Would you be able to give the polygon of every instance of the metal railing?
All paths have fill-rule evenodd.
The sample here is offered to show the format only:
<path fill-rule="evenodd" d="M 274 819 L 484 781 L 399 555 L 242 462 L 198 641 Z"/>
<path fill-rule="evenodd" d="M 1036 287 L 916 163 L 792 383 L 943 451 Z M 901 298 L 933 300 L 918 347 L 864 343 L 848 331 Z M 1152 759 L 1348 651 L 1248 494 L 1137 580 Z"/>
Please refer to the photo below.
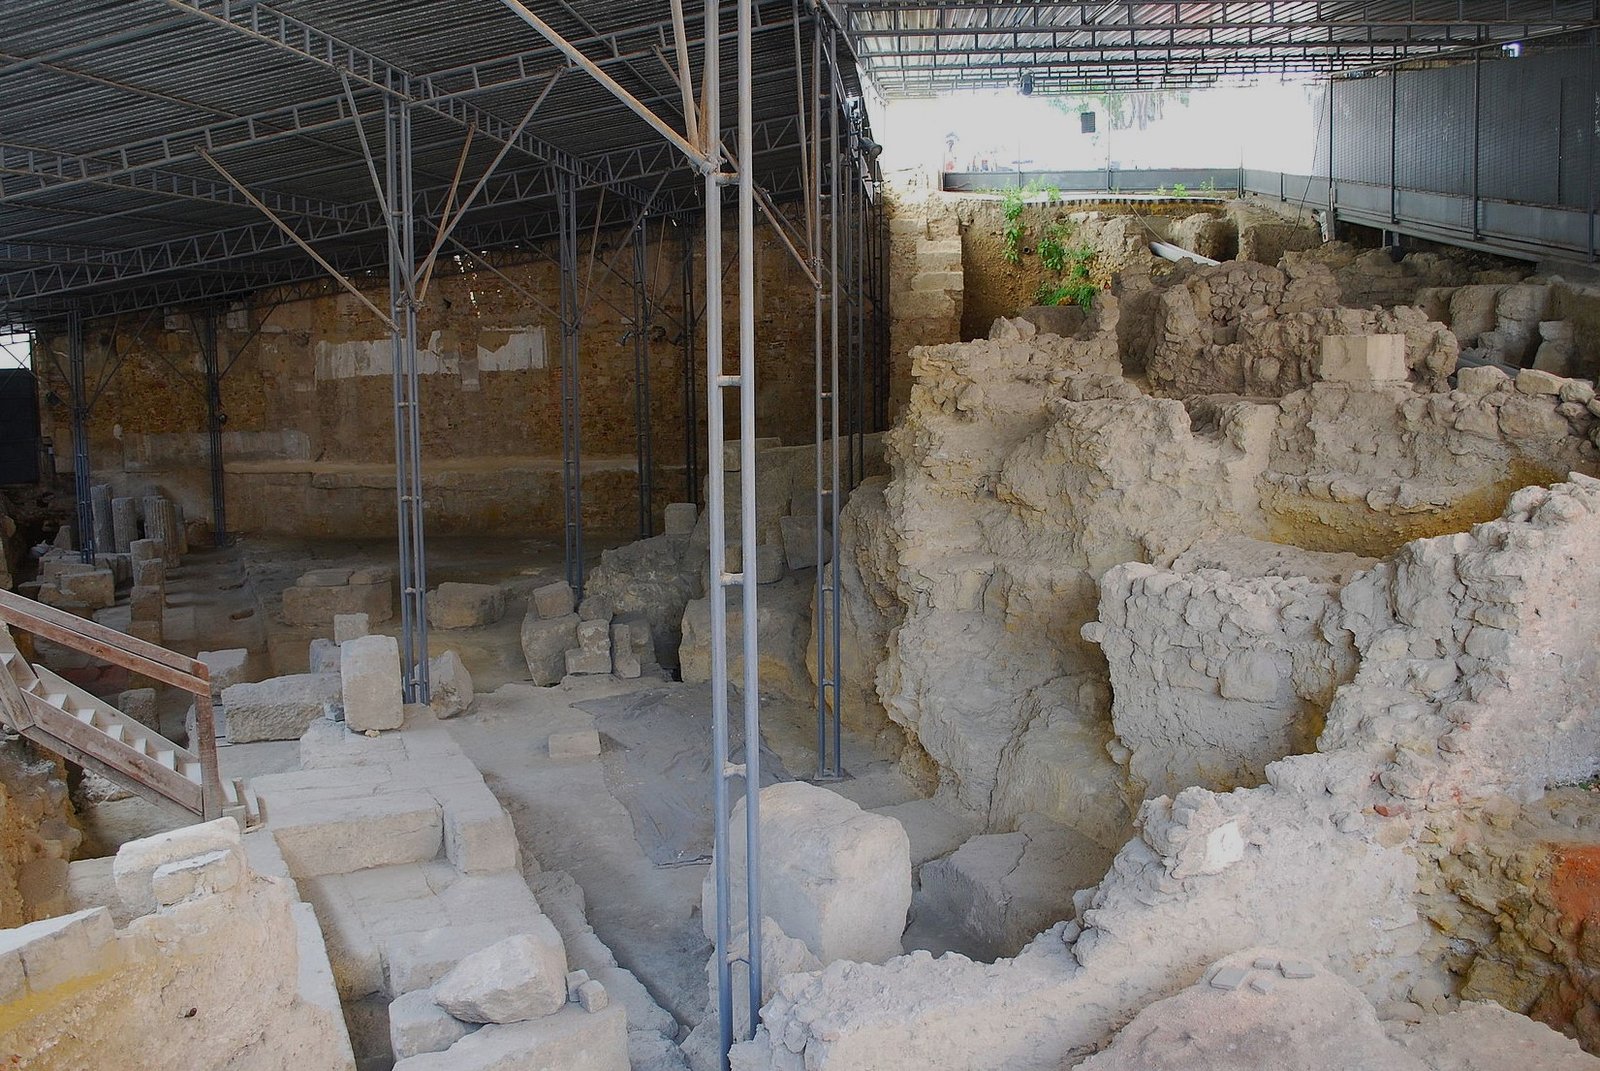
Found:
<path fill-rule="evenodd" d="M 225 800 L 218 764 L 214 713 L 208 667 L 204 663 L 77 616 L 0 589 L 0 622 L 192 694 L 195 702 L 195 739 L 189 742 L 201 765 L 200 802 L 198 814 L 205 821 L 221 816 Z M 120 768 L 126 776 L 148 784 L 135 769 Z"/>

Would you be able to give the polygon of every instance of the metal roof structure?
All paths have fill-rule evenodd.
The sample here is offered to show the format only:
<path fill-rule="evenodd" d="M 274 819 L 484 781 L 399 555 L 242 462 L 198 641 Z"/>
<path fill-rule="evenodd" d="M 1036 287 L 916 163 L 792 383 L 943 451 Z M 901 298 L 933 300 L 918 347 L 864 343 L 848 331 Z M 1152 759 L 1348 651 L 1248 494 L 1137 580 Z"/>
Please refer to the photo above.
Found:
<path fill-rule="evenodd" d="M 500 0 L 10 0 L 0 7 L 0 322 L 35 323 L 75 308 L 87 316 L 186 302 L 215 302 L 269 285 L 328 279 L 306 246 L 342 273 L 382 272 L 387 260 L 386 222 L 372 150 L 385 137 L 385 99 L 410 105 L 416 216 L 436 224 L 471 200 L 451 238 L 475 250 L 505 248 L 555 236 L 556 176 L 575 176 L 587 225 L 631 222 L 646 204 L 654 215 L 697 211 L 701 178 L 676 148 Z M 671 5 L 666 1 L 535 0 L 526 7 L 648 108 L 681 130 L 684 122 Z M 798 59 L 811 51 L 812 11 L 792 0 L 757 0 L 754 31 L 755 181 L 775 200 L 799 193 L 802 167 L 796 108 Z M 699 9 L 687 12 L 690 77 L 701 81 Z M 732 6 L 722 12 L 723 49 L 731 48 L 735 30 Z M 723 95 L 735 98 L 730 71 Z"/>
<path fill-rule="evenodd" d="M 1242 2 L 1060 0 L 1044 4 L 1003 0 L 832 0 L 863 71 L 889 97 L 924 96 L 954 88 L 1020 86 L 1026 76 L 1033 92 L 1090 92 L 1162 87 L 1185 88 L 1250 78 L 1326 76 L 1427 57 L 1466 46 L 1515 41 L 1600 25 L 1600 5 L 1591 0 L 1265 0 Z"/>

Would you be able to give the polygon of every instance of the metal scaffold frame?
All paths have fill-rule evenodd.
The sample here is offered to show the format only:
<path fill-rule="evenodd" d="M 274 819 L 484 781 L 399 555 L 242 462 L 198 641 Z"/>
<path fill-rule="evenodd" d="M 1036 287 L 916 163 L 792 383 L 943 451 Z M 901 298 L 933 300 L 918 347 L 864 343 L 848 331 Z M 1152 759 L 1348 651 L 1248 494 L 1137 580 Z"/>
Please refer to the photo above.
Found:
<path fill-rule="evenodd" d="M 402 633 L 401 640 L 403 691 L 407 703 L 429 703 L 431 696 L 428 661 L 427 582 L 421 464 L 420 389 L 417 362 L 417 318 L 421 275 L 417 261 L 412 156 L 412 111 L 400 86 L 385 100 L 385 186 L 389 221 L 390 324 L 392 344 L 396 490 Z"/>
<path fill-rule="evenodd" d="M 567 581 L 578 598 L 582 599 L 584 580 L 582 507 L 579 342 L 582 314 L 578 290 L 578 196 L 574 176 L 564 174 L 557 177 L 559 225 L 558 272 L 561 373 L 560 415 L 562 442 L 562 487 L 565 571 Z"/>
<path fill-rule="evenodd" d="M 634 352 L 636 453 L 638 469 L 638 536 L 642 539 L 653 535 L 653 472 L 654 468 L 651 413 L 650 342 L 652 307 L 648 286 L 646 231 L 647 217 L 642 214 L 632 233 L 633 260 L 632 285 L 634 304 L 630 333 Z"/>
<path fill-rule="evenodd" d="M 96 553 L 90 481 L 90 465 L 87 423 L 92 406 L 86 387 L 86 363 L 83 316 L 79 310 L 71 309 L 66 318 L 66 329 L 71 400 L 71 420 L 73 437 L 75 514 L 77 530 L 76 534 L 81 561 L 86 564 L 94 563 Z"/>

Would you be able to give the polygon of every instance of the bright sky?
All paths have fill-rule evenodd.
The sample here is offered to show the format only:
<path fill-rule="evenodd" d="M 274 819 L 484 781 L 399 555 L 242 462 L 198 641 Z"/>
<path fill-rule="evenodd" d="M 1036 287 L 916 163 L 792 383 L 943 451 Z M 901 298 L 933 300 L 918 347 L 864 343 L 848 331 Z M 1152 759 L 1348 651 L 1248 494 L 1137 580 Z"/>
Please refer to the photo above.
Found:
<path fill-rule="evenodd" d="M 1167 93 L 1160 102 L 1160 114 L 1143 129 L 1113 129 L 1101 105 L 1075 98 L 1066 112 L 1041 95 L 1025 97 L 1014 89 L 958 92 L 930 99 L 892 101 L 872 114 L 874 134 L 884 143 L 884 170 L 942 166 L 947 135 L 958 135 L 954 153 L 958 171 L 986 156 L 995 169 L 1013 169 L 1020 159 L 1025 170 L 1105 168 L 1108 158 L 1122 168 L 1180 167 L 1248 167 L 1309 174 L 1321 119 L 1315 84 L 1268 84 Z M 1097 133 L 1082 134 L 1078 112 L 1095 109 Z"/>
<path fill-rule="evenodd" d="M 7 334 L 0 328 L 0 369 L 19 368 L 31 368 L 31 350 L 29 336 L 25 334 Z"/>

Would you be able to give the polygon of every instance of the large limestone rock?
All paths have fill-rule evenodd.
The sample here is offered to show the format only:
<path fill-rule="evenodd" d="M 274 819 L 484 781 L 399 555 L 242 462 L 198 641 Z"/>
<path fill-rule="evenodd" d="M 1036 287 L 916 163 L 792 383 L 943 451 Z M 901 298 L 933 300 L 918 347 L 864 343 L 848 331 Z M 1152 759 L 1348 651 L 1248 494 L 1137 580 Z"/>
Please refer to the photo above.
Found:
<path fill-rule="evenodd" d="M 365 613 L 372 624 L 387 623 L 393 616 L 393 575 L 387 568 L 362 569 L 320 569 L 307 573 L 283 593 L 282 610 L 286 624 L 304 627 L 331 628 L 335 616 Z"/>
<path fill-rule="evenodd" d="M 565 674 L 565 652 L 578 644 L 577 634 L 580 618 L 576 612 L 553 618 L 544 618 L 536 611 L 530 610 L 524 619 L 520 634 L 520 642 L 532 682 L 540 686 L 550 686 L 560 683 Z"/>
<path fill-rule="evenodd" d="M 840 795 L 804 782 L 785 782 L 762 789 L 760 825 L 763 843 L 783 847 L 764 855 L 761 889 L 763 915 L 770 916 L 784 933 L 804 943 L 823 964 L 842 959 L 877 963 L 899 954 L 911 895 L 910 845 L 904 829 L 892 818 L 866 811 Z M 743 837 L 735 837 L 730 869 L 734 891 L 729 905 L 735 919 L 745 917 Z M 708 937 L 714 935 L 715 889 L 710 872 L 702 887 L 703 926 Z M 732 825 L 742 829 L 744 806 L 742 799 L 733 812 Z"/>
<path fill-rule="evenodd" d="M 663 535 L 603 551 L 600 564 L 587 577 L 581 615 L 584 619 L 639 615 L 647 622 L 655 645 L 651 660 L 668 667 L 677 667 L 685 606 L 702 593 L 700 575 L 704 554 L 692 554 L 687 540 L 679 535 Z"/>
<path fill-rule="evenodd" d="M 567 961 L 560 937 L 547 917 L 540 915 L 530 923 L 529 932 L 515 935 L 465 957 L 434 989 L 434 1001 L 454 1018 L 473 1023 L 514 1023 L 549 1015 L 560 1009 L 567 999 L 566 983 Z"/>
<path fill-rule="evenodd" d="M 1113 854 L 1085 836 L 1037 816 L 1024 816 L 1016 833 L 986 834 L 971 838 L 952 854 L 922 866 L 916 903 L 920 926 L 925 912 L 940 920 L 940 928 L 954 950 L 985 961 L 1016 954 L 1039 933 L 1076 914 L 1073 899 L 1078 890 L 1092 888 L 1104 875 Z"/>
<path fill-rule="evenodd" d="M 1351 985 L 1312 963 L 1263 948 L 1234 954 L 1210 968 L 1203 979 L 1177 995 L 1155 1003 L 1138 1013 L 1107 1050 L 1078 1065 L 1085 1071 L 1249 1071 L 1269 1067 L 1294 1068 L 1298 1071 L 1425 1071 L 1428 1065 L 1395 1045 L 1385 1033 L 1371 1004 Z"/>
<path fill-rule="evenodd" d="M 809 581 L 793 575 L 775 583 L 760 586 L 758 598 L 757 648 L 762 688 L 803 700 L 813 694 L 806 663 L 806 651 L 810 639 L 812 590 Z M 711 643 L 711 604 L 709 598 L 688 602 L 681 623 L 682 640 L 677 657 L 685 683 L 700 683 L 710 679 Z M 742 595 L 737 588 L 724 592 L 727 608 L 727 641 L 729 676 L 739 682 L 744 668 Z"/>
<path fill-rule="evenodd" d="M 341 687 L 346 725 L 354 732 L 398 729 L 403 722 L 402 682 L 398 643 L 394 637 L 383 635 L 370 635 L 349 640 L 339 646 L 341 673 Z"/>
<path fill-rule="evenodd" d="M 475 697 L 472 678 L 456 651 L 446 651 L 429 662 L 430 705 L 437 717 L 444 718 L 456 717 L 471 708 Z"/>
<path fill-rule="evenodd" d="M 230 743 L 243 743 L 266 740 L 297 740 L 315 720 L 324 716 L 329 706 L 341 702 L 341 677 L 334 673 L 294 675 L 232 685 L 222 691 L 221 702 L 226 715 Z"/>
<path fill-rule="evenodd" d="M 529 1071 L 535 1069 L 558 1071 L 629 1071 L 629 1051 L 626 1013 L 619 1004 L 591 1013 L 574 1004 L 542 1018 L 505 1025 L 489 1024 L 465 1037 L 443 1052 L 424 1054 L 396 1062 L 393 1071 Z"/>

